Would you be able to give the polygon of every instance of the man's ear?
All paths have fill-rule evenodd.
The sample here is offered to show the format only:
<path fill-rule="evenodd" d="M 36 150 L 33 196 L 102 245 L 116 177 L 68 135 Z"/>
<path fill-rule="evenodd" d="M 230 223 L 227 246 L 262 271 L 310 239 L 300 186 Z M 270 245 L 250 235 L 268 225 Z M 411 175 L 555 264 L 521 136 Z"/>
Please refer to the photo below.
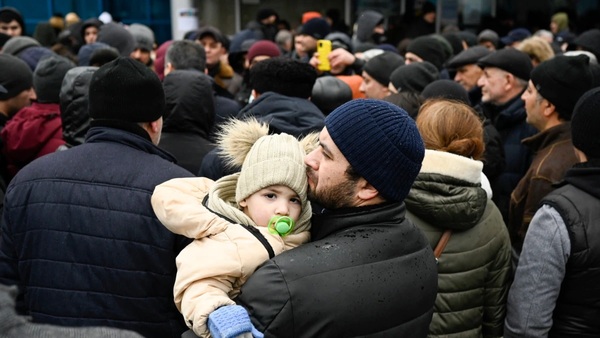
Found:
<path fill-rule="evenodd" d="M 168 62 L 170 63 L 166 63 L 164 67 L 164 74 L 165 76 L 169 74 L 170 72 L 174 70 L 172 64 L 172 63 Z"/>
<path fill-rule="evenodd" d="M 161 122 L 160 124 L 158 119 L 157 121 L 149 122 L 149 125 L 153 133 L 158 133 L 160 132 L 162 127 Z"/>
<path fill-rule="evenodd" d="M 363 178 L 361 178 L 357 185 L 357 198 L 361 199 L 362 200 L 371 200 L 376 197 L 380 196 L 379 191 Z"/>

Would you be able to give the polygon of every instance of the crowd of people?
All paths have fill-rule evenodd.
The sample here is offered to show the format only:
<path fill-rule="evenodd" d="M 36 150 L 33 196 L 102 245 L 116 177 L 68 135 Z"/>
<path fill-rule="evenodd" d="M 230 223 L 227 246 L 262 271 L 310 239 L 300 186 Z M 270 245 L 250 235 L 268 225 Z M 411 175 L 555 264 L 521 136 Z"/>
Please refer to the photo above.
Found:
<path fill-rule="evenodd" d="M 335 11 L 302 13 L 301 25 L 292 28 L 271 8 L 260 9 L 246 28 L 229 37 L 209 23 L 186 33 L 183 38 L 158 43 L 148 25 L 115 23 L 108 13 L 82 21 L 74 12 L 39 24 L 32 36 L 26 36 L 23 14 L 13 7 L 0 7 L 0 337 L 449 337 L 529 337 L 598 336 L 600 249 L 600 133 L 600 27 L 579 32 L 573 29 L 567 12 L 557 12 L 548 19 L 548 29 L 533 31 L 517 26 L 504 35 L 489 29 L 473 32 L 450 25 L 435 33 L 436 6 L 425 1 L 418 20 L 393 32 L 382 13 L 372 10 L 360 12 L 351 30 Z M 324 39 L 332 46 L 327 54 L 317 47 Z"/>

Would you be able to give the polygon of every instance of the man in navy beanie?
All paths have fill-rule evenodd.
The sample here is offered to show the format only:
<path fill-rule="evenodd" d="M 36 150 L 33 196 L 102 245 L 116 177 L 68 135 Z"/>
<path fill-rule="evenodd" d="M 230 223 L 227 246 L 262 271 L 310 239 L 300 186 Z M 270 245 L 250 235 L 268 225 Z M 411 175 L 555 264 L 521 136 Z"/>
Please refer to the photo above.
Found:
<path fill-rule="evenodd" d="M 437 290 L 437 270 L 431 247 L 419 229 L 405 218 L 404 200 L 420 169 L 424 153 L 424 145 L 414 122 L 403 109 L 384 101 L 368 99 L 351 100 L 336 109 L 325 119 L 325 126 L 319 136 L 320 146 L 305 157 L 309 187 L 309 198 L 320 207 L 312 217 L 311 242 L 286 252 L 268 261 L 251 276 L 236 299 L 238 312 L 223 310 L 224 317 L 218 317 L 219 308 L 216 312 L 213 336 L 230 337 L 220 334 L 240 323 L 248 333 L 253 325 L 268 337 L 339 337 L 362 336 L 397 337 L 427 337 Z"/>
<path fill-rule="evenodd" d="M 317 41 L 320 39 L 324 39 L 330 32 L 330 28 L 329 24 L 325 19 L 319 18 L 313 18 L 303 24 L 295 39 L 297 48 L 301 49 L 300 51 L 304 56 L 301 61 L 308 62 L 317 48 Z"/>
<path fill-rule="evenodd" d="M 167 230 L 155 216 L 150 203 L 150 198 L 155 186 L 172 178 L 193 176 L 189 172 L 173 163 L 174 158 L 157 147 L 160 138 L 165 100 L 162 84 L 155 73 L 139 62 L 128 57 L 121 57 L 100 67 L 92 76 L 89 88 L 89 111 L 92 121 L 84 143 L 75 147 L 43 156 L 21 169 L 11 182 L 7 190 L 0 232 L 0 284 L 19 285 L 19 307 L 36 322 L 69 326 L 105 326 L 130 329 L 146 337 L 178 337 L 187 328 L 173 301 L 173 287 L 176 273 L 175 256 L 191 241 Z"/>

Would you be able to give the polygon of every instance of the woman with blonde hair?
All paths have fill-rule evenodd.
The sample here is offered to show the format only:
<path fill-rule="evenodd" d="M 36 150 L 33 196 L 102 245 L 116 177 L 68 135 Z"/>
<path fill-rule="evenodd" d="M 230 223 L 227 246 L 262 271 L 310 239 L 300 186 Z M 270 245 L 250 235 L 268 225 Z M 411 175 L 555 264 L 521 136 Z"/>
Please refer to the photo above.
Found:
<path fill-rule="evenodd" d="M 434 308 L 434 313 L 429 332 L 430 337 L 451 335 L 477 337 L 500 337 L 503 333 L 505 306 L 511 273 L 511 251 L 509 236 L 501 215 L 481 185 L 483 164 L 480 160 L 484 152 L 483 129 L 481 121 L 472 108 L 461 102 L 443 99 L 434 99 L 426 101 L 419 111 L 416 122 L 426 148 L 421 170 L 405 201 L 408 210 L 407 217 L 424 231 L 438 260 L 438 292 Z"/>
<path fill-rule="evenodd" d="M 555 56 L 554 50 L 548 41 L 541 37 L 537 36 L 533 36 L 522 41 L 520 45 L 516 48 L 519 50 L 527 54 L 531 59 L 533 67 L 535 67 L 540 64 L 540 63 L 552 58 Z"/>

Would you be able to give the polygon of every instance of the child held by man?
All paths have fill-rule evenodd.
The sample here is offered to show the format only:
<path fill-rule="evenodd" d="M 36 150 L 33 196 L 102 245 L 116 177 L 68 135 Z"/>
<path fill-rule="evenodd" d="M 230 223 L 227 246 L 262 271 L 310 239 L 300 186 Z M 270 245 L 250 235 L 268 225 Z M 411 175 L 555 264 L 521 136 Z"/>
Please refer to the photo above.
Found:
<path fill-rule="evenodd" d="M 304 155 L 316 147 L 317 135 L 312 133 L 300 141 L 288 134 L 278 134 L 268 135 L 269 126 L 251 119 L 244 121 L 234 120 L 225 126 L 218 143 L 223 155 L 231 166 L 241 167 L 241 171 L 214 181 L 203 177 L 173 179 L 157 186 L 151 200 L 154 211 L 159 219 L 170 231 L 194 239 L 177 257 L 176 262 L 178 270 L 174 287 L 174 301 L 188 326 L 200 337 L 208 336 L 207 320 L 209 315 L 218 308 L 236 304 L 233 300 L 239 293 L 240 288 L 259 265 L 275 255 L 309 241 L 310 220 L 312 212 L 310 204 L 307 199 L 307 182 Z M 224 315 L 237 315 L 233 312 Z"/>

